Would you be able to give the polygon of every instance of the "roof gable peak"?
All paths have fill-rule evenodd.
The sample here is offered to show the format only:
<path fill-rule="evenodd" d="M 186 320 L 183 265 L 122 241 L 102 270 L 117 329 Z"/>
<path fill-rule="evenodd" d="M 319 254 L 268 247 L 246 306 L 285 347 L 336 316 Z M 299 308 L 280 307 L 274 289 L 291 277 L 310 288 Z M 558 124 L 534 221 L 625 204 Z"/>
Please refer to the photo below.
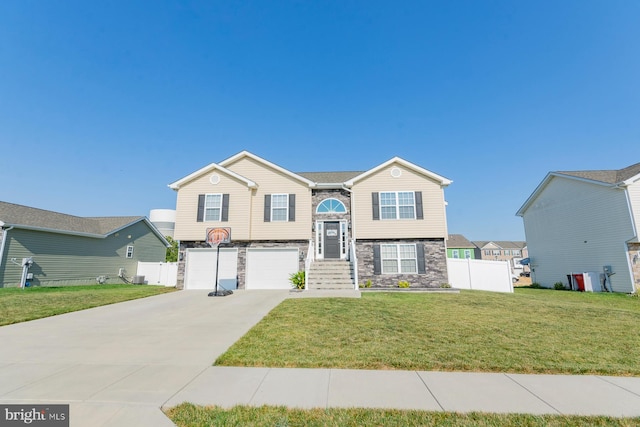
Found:
<path fill-rule="evenodd" d="M 349 180 L 345 183 L 348 187 L 354 185 L 356 182 L 366 178 L 393 164 L 398 164 L 417 173 L 425 176 L 438 182 L 442 187 L 447 186 L 453 182 L 446 178 L 399 157 L 395 156 L 387 161 L 373 168 L 368 170 Z"/>

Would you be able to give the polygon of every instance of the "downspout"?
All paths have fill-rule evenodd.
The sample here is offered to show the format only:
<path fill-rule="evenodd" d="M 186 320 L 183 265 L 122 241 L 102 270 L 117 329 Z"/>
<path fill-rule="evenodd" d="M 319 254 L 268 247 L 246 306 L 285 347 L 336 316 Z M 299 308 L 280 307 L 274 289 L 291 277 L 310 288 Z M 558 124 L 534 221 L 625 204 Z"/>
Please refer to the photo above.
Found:
<path fill-rule="evenodd" d="M 14 226 L 11 226 L 3 230 L 4 232 L 3 231 L 2 241 L 0 245 L 0 271 L 4 271 L 2 269 L 2 262 L 4 254 L 7 238 L 8 232 L 14 228 Z"/>
<path fill-rule="evenodd" d="M 350 233 L 351 242 L 348 246 L 352 254 L 351 261 L 353 265 L 354 289 L 357 291 L 359 287 L 358 282 L 358 271 L 356 249 L 356 228 L 354 219 L 355 217 L 354 213 L 355 201 L 353 197 L 353 191 L 348 188 L 342 183 L 341 188 L 349 193 L 350 193 L 350 212 L 351 234 Z"/>

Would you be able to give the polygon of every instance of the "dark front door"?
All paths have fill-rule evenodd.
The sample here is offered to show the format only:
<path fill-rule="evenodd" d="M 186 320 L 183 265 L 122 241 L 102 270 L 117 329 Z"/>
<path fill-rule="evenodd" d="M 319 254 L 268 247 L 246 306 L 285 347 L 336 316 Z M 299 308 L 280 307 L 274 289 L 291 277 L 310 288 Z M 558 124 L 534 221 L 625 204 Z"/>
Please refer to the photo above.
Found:
<path fill-rule="evenodd" d="M 325 244 L 324 257 L 325 259 L 329 258 L 336 259 L 340 258 L 340 222 L 324 222 L 324 229 L 325 230 L 324 237 L 324 246 Z"/>

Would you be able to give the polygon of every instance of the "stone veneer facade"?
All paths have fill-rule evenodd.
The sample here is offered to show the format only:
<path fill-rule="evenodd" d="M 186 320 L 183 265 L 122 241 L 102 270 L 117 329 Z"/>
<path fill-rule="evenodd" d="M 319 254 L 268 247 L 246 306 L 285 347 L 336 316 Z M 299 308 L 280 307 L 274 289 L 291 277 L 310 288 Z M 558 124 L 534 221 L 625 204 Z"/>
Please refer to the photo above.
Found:
<path fill-rule="evenodd" d="M 221 247 L 228 248 L 234 248 L 238 249 L 237 271 L 237 285 L 238 289 L 245 289 L 246 283 L 246 260 L 247 248 L 298 248 L 299 252 L 304 254 L 303 259 L 299 261 L 299 270 L 305 270 L 304 258 L 308 249 L 309 241 L 254 241 L 250 242 L 244 241 L 238 241 Z M 186 250 L 193 248 L 211 248 L 205 241 L 180 241 L 177 280 L 176 289 L 184 289 L 185 270 L 187 254 Z"/>
<path fill-rule="evenodd" d="M 348 191 L 340 189 L 329 189 L 325 190 L 313 190 L 312 195 L 312 218 L 313 222 L 317 221 L 334 220 L 346 220 L 351 221 L 351 199 Z M 316 211 L 319 204 L 324 200 L 329 198 L 333 198 L 342 202 L 346 208 L 346 213 L 327 213 L 317 214 Z"/>
<path fill-rule="evenodd" d="M 397 288 L 400 280 L 409 282 L 411 288 L 439 288 L 443 284 L 448 282 L 448 276 L 446 260 L 446 253 L 444 239 L 401 239 L 397 240 L 356 240 L 356 251 L 358 266 L 358 276 L 359 284 L 363 284 L 370 280 L 373 288 Z M 421 244 L 424 246 L 425 266 L 426 274 L 386 274 L 374 275 L 373 246 L 377 244 L 401 244 L 403 243 L 410 243 Z"/>

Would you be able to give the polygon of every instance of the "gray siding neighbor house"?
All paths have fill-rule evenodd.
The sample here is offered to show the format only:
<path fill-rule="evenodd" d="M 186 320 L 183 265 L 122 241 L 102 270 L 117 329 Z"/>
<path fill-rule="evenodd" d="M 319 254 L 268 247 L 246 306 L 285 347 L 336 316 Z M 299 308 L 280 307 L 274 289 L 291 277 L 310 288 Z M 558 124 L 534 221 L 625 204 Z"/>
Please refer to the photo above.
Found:
<path fill-rule="evenodd" d="M 22 259 L 32 257 L 33 263 L 28 271 L 29 275 L 27 281 L 30 286 L 53 286 L 104 283 L 125 283 L 119 275 L 122 271 L 125 280 L 136 275 L 138 261 L 149 262 L 162 262 L 165 258 L 167 241 L 145 216 L 112 217 L 79 217 L 0 201 L 0 287 L 20 287 L 23 269 Z"/>

